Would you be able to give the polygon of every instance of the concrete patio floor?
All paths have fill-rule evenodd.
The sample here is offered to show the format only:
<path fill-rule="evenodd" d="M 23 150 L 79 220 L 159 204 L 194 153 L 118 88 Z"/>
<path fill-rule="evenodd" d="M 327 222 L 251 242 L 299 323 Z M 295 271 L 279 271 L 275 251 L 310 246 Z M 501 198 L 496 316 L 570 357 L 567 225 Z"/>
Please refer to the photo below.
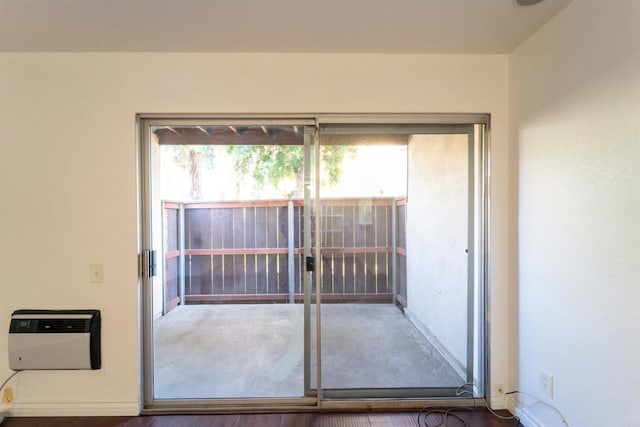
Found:
<path fill-rule="evenodd" d="M 154 363 L 154 390 L 156 399 L 279 397 L 298 397 L 304 395 L 303 376 L 303 304 L 275 304 L 239 305 L 200 305 L 180 306 L 156 321 L 154 325 L 155 352 Z M 393 304 L 327 304 L 322 306 L 322 385 L 323 389 L 376 388 L 457 387 L 465 382 L 434 347 Z M 315 338 L 312 337 L 311 355 L 315 355 Z M 312 356 L 311 372 L 315 375 L 315 357 Z M 312 332 L 315 332 L 315 311 L 312 315 Z M 316 386 L 312 374 L 312 387 Z"/>

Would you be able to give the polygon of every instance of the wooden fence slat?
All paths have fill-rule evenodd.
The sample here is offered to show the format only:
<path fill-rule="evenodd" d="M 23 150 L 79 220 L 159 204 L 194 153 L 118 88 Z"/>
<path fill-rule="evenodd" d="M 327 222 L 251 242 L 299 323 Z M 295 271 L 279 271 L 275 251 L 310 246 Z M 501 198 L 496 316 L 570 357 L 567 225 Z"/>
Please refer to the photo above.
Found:
<path fill-rule="evenodd" d="M 268 290 L 267 267 L 267 255 L 257 255 L 256 277 L 257 283 L 257 294 L 265 294 L 269 293 Z"/>
<path fill-rule="evenodd" d="M 363 206 L 360 206 L 355 209 L 354 214 L 354 246 L 359 247 L 366 247 L 366 232 L 367 230 L 366 225 L 363 221 L 366 216 L 366 213 Z"/>
<path fill-rule="evenodd" d="M 210 209 L 211 215 L 211 243 L 210 247 L 214 249 L 223 249 L 223 233 L 224 221 L 222 220 L 221 211 L 218 209 Z M 190 211 L 185 210 L 185 213 Z"/>
<path fill-rule="evenodd" d="M 273 294 L 278 294 L 278 275 L 277 268 L 278 266 L 277 255 L 267 255 L 267 285 L 268 293 Z"/>
<path fill-rule="evenodd" d="M 374 234 L 374 246 L 378 247 L 381 246 L 390 246 L 391 242 L 387 240 L 387 225 L 390 221 L 390 218 L 387 217 L 387 211 L 386 207 L 376 207 L 375 210 Z"/>
<path fill-rule="evenodd" d="M 256 263 L 256 255 L 245 255 L 246 285 L 246 294 L 257 294 L 258 292 L 257 286 Z"/>
<path fill-rule="evenodd" d="M 333 273 L 334 293 L 339 294 L 344 294 L 345 292 L 344 262 L 345 254 L 333 254 Z"/>
<path fill-rule="evenodd" d="M 321 257 L 321 266 L 320 264 L 321 272 L 321 278 L 322 284 L 321 293 L 326 294 L 332 294 L 333 290 L 332 259 L 332 255 L 322 254 Z"/>
<path fill-rule="evenodd" d="M 366 256 L 366 274 L 365 281 L 366 283 L 365 292 L 375 294 L 377 293 L 376 272 L 376 254 L 372 253 L 368 253 Z"/>
<path fill-rule="evenodd" d="M 288 254 L 277 255 L 278 267 L 278 293 L 285 294 L 289 294 L 289 287 L 288 264 Z"/>
<path fill-rule="evenodd" d="M 371 222 L 365 225 L 365 242 L 364 247 L 372 247 L 376 246 L 376 232 L 375 228 L 376 220 L 376 216 L 377 212 L 374 207 L 371 211 Z"/>
<path fill-rule="evenodd" d="M 162 240 L 165 261 L 164 294 L 164 315 L 178 305 L 180 301 L 180 281 L 178 269 L 179 246 L 178 222 L 179 204 L 162 202 L 163 212 L 163 219 L 164 223 Z"/>
<path fill-rule="evenodd" d="M 256 207 L 255 212 L 255 234 L 256 248 L 267 248 L 267 208 L 261 207 Z"/>
<path fill-rule="evenodd" d="M 343 209 L 344 225 L 344 241 L 343 245 L 346 247 L 355 247 L 355 210 L 356 208 L 352 206 L 348 206 Z"/>
<path fill-rule="evenodd" d="M 389 265 L 389 254 L 383 253 L 374 254 L 376 258 L 375 262 L 377 270 L 376 277 L 376 293 L 386 293 L 391 292 L 390 278 L 390 274 L 388 273 Z"/>
<path fill-rule="evenodd" d="M 345 280 L 344 289 L 344 293 L 349 294 L 355 294 L 355 270 L 354 272 L 355 264 L 355 255 L 345 254 L 344 257 L 344 272 Z"/>
<path fill-rule="evenodd" d="M 385 209 L 386 224 L 385 226 L 386 231 L 385 236 L 386 234 L 386 246 L 391 246 L 392 244 L 392 235 L 393 231 L 392 222 L 392 211 L 393 207 L 389 206 Z"/>
<path fill-rule="evenodd" d="M 178 272 L 178 262 L 177 258 L 172 258 L 174 259 L 167 260 L 165 264 L 165 296 L 164 294 L 165 302 L 165 313 L 174 308 L 179 303 L 179 296 L 178 287 L 179 283 Z"/>
<path fill-rule="evenodd" d="M 284 207 L 276 208 L 277 216 L 276 220 L 277 222 L 278 239 L 278 243 L 277 247 L 282 248 L 287 248 L 289 236 L 288 235 L 288 207 Z"/>
<path fill-rule="evenodd" d="M 178 297 L 178 260 L 174 258 L 167 263 L 167 274 L 169 279 L 168 282 L 169 283 L 168 290 L 168 298 L 172 299 Z"/>
<path fill-rule="evenodd" d="M 212 294 L 222 294 L 224 291 L 223 263 L 223 255 L 213 255 L 211 263 L 212 267 L 212 287 L 213 289 Z"/>
<path fill-rule="evenodd" d="M 227 294 L 231 294 L 236 293 L 233 268 L 234 266 L 233 255 L 223 255 L 222 259 L 223 265 L 223 293 Z"/>
<path fill-rule="evenodd" d="M 233 267 L 232 289 L 234 294 L 241 294 L 246 293 L 245 282 L 245 264 L 243 255 L 234 255 L 231 256 Z"/>
<path fill-rule="evenodd" d="M 233 248 L 245 248 L 245 235 L 246 227 L 244 215 L 244 208 L 235 208 L 232 210 L 233 222 Z"/>
<path fill-rule="evenodd" d="M 230 208 L 224 208 L 220 210 L 221 231 L 222 237 L 222 247 L 226 249 L 234 247 L 234 238 L 233 234 L 234 230 L 233 223 L 233 210 Z"/>
<path fill-rule="evenodd" d="M 166 235 L 164 240 L 165 244 L 165 251 L 178 251 L 178 209 L 167 209 L 165 205 L 166 219 L 167 222 L 166 227 Z"/>
<path fill-rule="evenodd" d="M 266 246 L 272 248 L 278 248 L 278 208 L 274 207 L 268 207 L 267 210 L 266 223 L 267 241 Z"/>
<path fill-rule="evenodd" d="M 246 248 L 256 248 L 256 223 L 255 225 L 256 217 L 256 207 L 246 207 L 245 210 L 245 239 L 243 247 Z"/>
<path fill-rule="evenodd" d="M 366 260 L 366 254 L 356 254 L 354 258 L 355 259 L 354 272 L 354 283 L 355 293 L 366 293 L 366 283 L 365 276 L 366 272 L 365 268 Z"/>

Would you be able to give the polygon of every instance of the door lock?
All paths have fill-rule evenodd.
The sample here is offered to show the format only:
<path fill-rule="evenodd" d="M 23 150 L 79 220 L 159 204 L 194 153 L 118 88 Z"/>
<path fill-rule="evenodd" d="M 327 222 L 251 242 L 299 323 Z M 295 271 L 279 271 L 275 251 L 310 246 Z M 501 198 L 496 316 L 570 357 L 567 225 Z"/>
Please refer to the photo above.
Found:
<path fill-rule="evenodd" d="M 309 256 L 307 256 L 306 259 L 306 271 L 309 272 L 314 272 L 315 270 L 316 265 L 315 261 L 315 257 Z"/>

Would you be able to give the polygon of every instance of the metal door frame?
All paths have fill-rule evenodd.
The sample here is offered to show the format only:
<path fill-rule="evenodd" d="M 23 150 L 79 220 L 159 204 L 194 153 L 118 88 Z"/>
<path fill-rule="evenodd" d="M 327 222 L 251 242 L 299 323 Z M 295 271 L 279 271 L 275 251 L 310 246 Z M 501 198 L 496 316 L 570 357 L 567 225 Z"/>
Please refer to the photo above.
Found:
<path fill-rule="evenodd" d="M 481 402 L 485 404 L 489 397 L 489 349 L 490 331 L 488 322 L 489 314 L 489 148 L 490 116 L 486 114 L 225 114 L 137 114 L 136 119 L 138 173 L 137 177 L 138 199 L 138 243 L 140 303 L 140 333 L 141 413 L 222 412 L 274 410 L 360 409 L 377 408 L 383 409 L 420 408 L 432 406 L 464 406 Z M 305 286 L 305 349 L 305 396 L 298 398 L 184 399 L 153 399 L 153 329 L 152 290 L 150 272 L 154 267 L 152 247 L 151 188 L 152 188 L 150 127 L 154 126 L 243 125 L 293 125 L 314 127 L 313 149 L 315 154 L 315 176 L 319 175 L 319 153 L 320 147 L 319 128 L 321 124 L 344 124 L 434 125 L 434 133 L 442 133 L 443 128 L 453 129 L 474 124 L 479 152 L 469 158 L 474 167 L 470 171 L 470 198 L 474 187 L 478 187 L 480 196 L 473 215 L 479 215 L 480 230 L 472 230 L 481 253 L 468 258 L 478 257 L 481 271 L 474 273 L 474 280 L 481 280 L 478 290 L 482 308 L 476 315 L 482 335 L 479 340 L 481 379 L 483 383 L 483 396 L 475 398 L 455 398 L 448 392 L 438 395 L 433 388 L 421 389 L 423 398 L 419 398 L 410 390 L 385 389 L 383 393 L 373 391 L 370 395 L 338 391 L 333 395 L 322 390 L 321 379 L 320 287 L 316 282 L 316 329 L 317 389 L 311 389 L 309 381 L 310 351 L 310 300 L 306 298 L 307 286 Z M 318 215 L 319 180 L 315 179 L 313 203 Z M 316 222 L 316 238 L 319 243 L 320 221 Z M 320 247 L 316 244 L 315 257 L 320 260 Z M 473 134 L 469 134 L 469 143 L 473 144 Z M 473 368 L 473 351 L 467 351 L 472 354 L 470 361 Z M 320 274 L 316 274 L 316 281 L 320 282 Z M 473 306 L 473 292 L 469 303 Z"/>

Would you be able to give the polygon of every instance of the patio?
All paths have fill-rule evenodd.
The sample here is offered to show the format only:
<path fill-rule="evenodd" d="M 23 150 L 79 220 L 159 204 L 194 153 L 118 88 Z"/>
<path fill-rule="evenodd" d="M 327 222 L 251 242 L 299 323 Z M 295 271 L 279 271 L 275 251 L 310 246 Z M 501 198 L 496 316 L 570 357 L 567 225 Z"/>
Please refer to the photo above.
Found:
<path fill-rule="evenodd" d="M 303 304 L 219 304 L 179 306 L 155 322 L 154 390 L 156 399 L 195 398 L 298 397 L 304 395 L 303 376 Z M 322 309 L 322 389 L 444 387 L 457 387 L 466 382 L 437 350 L 393 304 L 323 304 Z M 312 312 L 312 388 L 314 385 L 315 363 L 314 312 Z"/>

